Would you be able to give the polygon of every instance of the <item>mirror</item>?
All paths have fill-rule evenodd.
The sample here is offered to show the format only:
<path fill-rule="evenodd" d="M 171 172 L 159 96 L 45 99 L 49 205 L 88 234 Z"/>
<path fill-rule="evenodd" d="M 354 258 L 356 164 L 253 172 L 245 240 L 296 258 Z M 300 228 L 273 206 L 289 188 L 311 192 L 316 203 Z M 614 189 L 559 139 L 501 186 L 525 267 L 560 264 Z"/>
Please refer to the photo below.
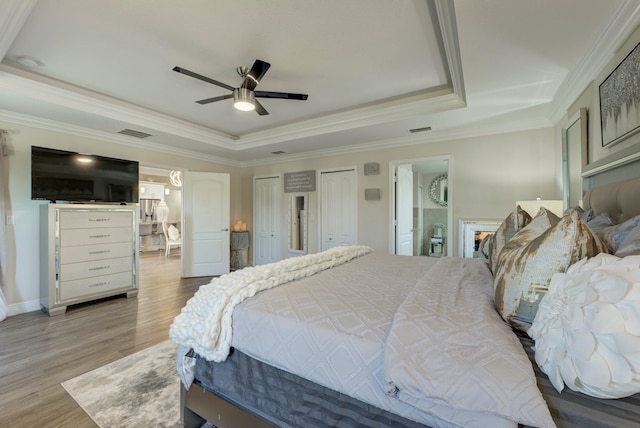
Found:
<path fill-rule="evenodd" d="M 573 117 L 567 129 L 563 129 L 562 135 L 563 139 L 562 154 L 563 184 L 563 201 L 564 209 L 575 207 L 582 204 L 583 186 L 582 172 L 587 163 L 587 108 L 581 108 L 577 115 Z"/>
<path fill-rule="evenodd" d="M 306 193 L 301 195 L 289 195 L 289 252 L 306 253 L 307 251 L 307 197 Z"/>
<path fill-rule="evenodd" d="M 432 182 L 429 188 L 429 198 L 435 203 L 446 208 L 448 199 L 448 191 L 447 184 L 448 176 L 445 174 L 435 178 Z"/>

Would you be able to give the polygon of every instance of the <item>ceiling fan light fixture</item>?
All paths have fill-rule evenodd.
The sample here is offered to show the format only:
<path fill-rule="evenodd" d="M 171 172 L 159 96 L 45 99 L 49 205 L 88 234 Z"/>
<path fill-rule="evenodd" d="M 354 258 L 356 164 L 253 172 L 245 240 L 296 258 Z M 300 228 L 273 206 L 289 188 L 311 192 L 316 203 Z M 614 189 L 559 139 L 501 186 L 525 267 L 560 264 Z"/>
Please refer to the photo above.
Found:
<path fill-rule="evenodd" d="M 239 110 L 244 111 L 251 111 L 255 110 L 255 94 L 253 91 L 246 88 L 237 88 L 233 90 L 234 103 L 234 107 Z"/>

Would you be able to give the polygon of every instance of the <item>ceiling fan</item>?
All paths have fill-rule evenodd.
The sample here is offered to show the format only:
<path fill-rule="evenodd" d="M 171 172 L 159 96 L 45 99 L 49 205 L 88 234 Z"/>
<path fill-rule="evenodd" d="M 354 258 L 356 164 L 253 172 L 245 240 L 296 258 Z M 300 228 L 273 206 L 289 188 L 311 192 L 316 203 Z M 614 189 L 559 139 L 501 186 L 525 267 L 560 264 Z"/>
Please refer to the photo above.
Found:
<path fill-rule="evenodd" d="M 268 111 L 260 104 L 256 98 L 267 98 L 301 100 L 307 100 L 308 95 L 304 94 L 264 91 L 256 91 L 255 89 L 270 67 L 270 63 L 257 59 L 250 70 L 246 67 L 237 67 L 236 71 L 242 78 L 242 84 L 237 88 L 196 73 L 178 66 L 173 67 L 173 71 L 201 80 L 232 91 L 232 93 L 225 95 L 195 101 L 200 104 L 206 104 L 226 99 L 234 98 L 234 108 L 244 111 L 256 110 L 259 115 L 269 115 Z"/>

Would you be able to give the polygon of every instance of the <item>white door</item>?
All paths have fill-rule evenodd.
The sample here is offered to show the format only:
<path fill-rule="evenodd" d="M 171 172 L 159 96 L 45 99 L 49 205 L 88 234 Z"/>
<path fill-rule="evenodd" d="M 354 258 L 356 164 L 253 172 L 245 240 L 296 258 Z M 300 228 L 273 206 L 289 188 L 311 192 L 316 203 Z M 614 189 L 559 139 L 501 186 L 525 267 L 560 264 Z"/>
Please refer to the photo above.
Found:
<path fill-rule="evenodd" d="M 396 254 L 401 255 L 413 255 L 413 173 L 411 164 L 398 165 L 396 169 L 396 207 L 397 211 L 396 216 Z"/>
<path fill-rule="evenodd" d="M 321 251 L 340 245 L 355 245 L 357 240 L 357 187 L 355 170 L 344 170 L 346 171 L 326 172 L 321 173 L 320 201 Z"/>
<path fill-rule="evenodd" d="M 182 277 L 214 276 L 230 272 L 230 235 L 229 231 L 230 217 L 230 178 L 229 174 L 193 172 L 186 171 L 183 176 L 183 210 L 182 233 Z"/>
<path fill-rule="evenodd" d="M 280 260 L 280 177 L 255 178 L 254 186 L 254 265 L 260 265 L 274 262 Z"/>

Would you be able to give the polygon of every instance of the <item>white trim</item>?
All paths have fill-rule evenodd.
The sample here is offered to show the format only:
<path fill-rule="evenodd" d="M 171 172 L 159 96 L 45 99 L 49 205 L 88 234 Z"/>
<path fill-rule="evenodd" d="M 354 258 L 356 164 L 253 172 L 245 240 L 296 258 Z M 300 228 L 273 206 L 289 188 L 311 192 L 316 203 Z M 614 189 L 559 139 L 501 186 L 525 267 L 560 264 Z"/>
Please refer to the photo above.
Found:
<path fill-rule="evenodd" d="M 32 300 L 20 302 L 13 304 L 8 304 L 9 312 L 9 316 L 19 315 L 19 314 L 31 312 L 41 310 L 40 299 L 36 300 Z"/>
<path fill-rule="evenodd" d="M 469 244 L 473 245 L 471 232 L 480 231 L 496 231 L 501 224 L 501 220 L 480 220 L 462 219 L 459 219 L 459 244 L 458 251 L 459 257 L 470 257 L 465 252 Z"/>

